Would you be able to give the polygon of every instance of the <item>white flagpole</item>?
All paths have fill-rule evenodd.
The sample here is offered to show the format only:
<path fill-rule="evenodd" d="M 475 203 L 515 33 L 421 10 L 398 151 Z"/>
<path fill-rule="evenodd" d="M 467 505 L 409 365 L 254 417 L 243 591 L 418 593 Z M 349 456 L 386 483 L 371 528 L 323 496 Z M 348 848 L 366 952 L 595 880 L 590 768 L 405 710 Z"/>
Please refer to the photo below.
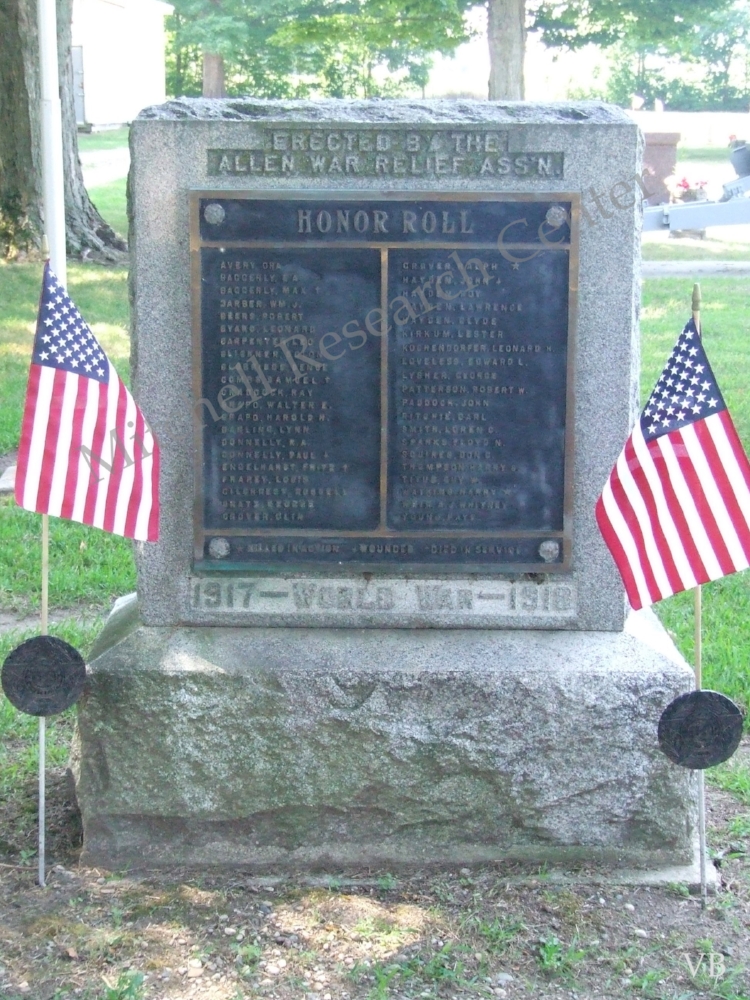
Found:
<path fill-rule="evenodd" d="M 37 0 L 41 104 L 42 182 L 45 227 L 49 250 L 50 266 L 62 284 L 67 285 L 62 126 L 57 41 L 57 21 L 55 0 Z M 44 717 L 39 717 L 39 818 L 38 879 L 40 886 L 45 886 L 45 818 L 46 721 Z M 41 632 L 44 636 L 48 630 L 48 593 L 49 529 L 48 514 L 42 516 L 42 591 Z"/>
<path fill-rule="evenodd" d="M 698 772 L 699 798 L 699 837 L 701 908 L 705 910 L 707 903 L 706 852 L 705 783 L 704 773 L 701 768 Z M 696 690 L 700 690 L 702 686 L 702 588 L 699 584 L 694 590 L 694 662 L 695 684 Z M 692 313 L 698 336 L 702 335 L 700 318 L 701 302 L 701 290 L 699 284 L 695 282 L 692 295 Z"/>
<path fill-rule="evenodd" d="M 50 266 L 62 284 L 67 285 L 62 126 L 57 41 L 57 24 L 55 0 L 37 0 L 40 64 L 41 111 L 42 141 L 42 178 L 45 230 L 49 246 Z"/>

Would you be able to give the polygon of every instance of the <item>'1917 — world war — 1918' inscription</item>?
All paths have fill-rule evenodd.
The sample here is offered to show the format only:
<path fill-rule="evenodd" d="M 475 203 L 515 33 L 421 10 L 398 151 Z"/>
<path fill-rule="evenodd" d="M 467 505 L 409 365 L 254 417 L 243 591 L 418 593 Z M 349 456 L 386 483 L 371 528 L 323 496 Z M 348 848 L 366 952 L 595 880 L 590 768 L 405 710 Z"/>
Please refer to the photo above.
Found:
<path fill-rule="evenodd" d="M 323 568 L 490 571 L 567 569 L 570 557 L 570 451 L 569 394 L 573 201 L 572 197 L 437 196 L 279 195 L 268 196 L 226 192 L 193 196 L 196 389 L 200 422 L 196 476 L 195 564 L 198 571 Z"/>

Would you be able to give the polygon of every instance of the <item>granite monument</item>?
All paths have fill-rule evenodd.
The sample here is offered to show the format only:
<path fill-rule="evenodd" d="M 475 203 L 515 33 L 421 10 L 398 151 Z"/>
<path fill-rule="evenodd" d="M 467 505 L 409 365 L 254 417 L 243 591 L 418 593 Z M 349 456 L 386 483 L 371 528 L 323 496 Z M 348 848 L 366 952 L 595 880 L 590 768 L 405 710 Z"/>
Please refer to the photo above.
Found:
<path fill-rule="evenodd" d="M 130 187 L 134 388 L 162 446 L 161 540 L 138 548 L 138 594 L 118 603 L 95 647 L 79 722 L 75 769 L 87 860 L 103 865 L 217 863 L 281 870 L 480 862 L 507 858 L 566 863 L 583 859 L 623 867 L 689 864 L 694 858 L 694 779 L 659 754 L 656 724 L 665 705 L 692 686 L 692 674 L 651 612 L 627 615 L 621 582 L 596 528 L 593 506 L 634 419 L 637 403 L 641 135 L 622 111 L 600 104 L 531 105 L 459 101 L 294 102 L 181 100 L 145 110 L 133 124 Z"/>

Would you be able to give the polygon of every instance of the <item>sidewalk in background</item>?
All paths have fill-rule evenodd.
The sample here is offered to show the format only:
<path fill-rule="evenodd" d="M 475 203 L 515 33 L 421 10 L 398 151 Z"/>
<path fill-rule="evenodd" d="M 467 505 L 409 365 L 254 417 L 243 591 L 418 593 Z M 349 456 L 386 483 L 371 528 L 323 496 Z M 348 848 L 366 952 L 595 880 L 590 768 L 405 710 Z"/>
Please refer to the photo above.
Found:
<path fill-rule="evenodd" d="M 642 264 L 642 278 L 655 278 L 708 275 L 732 277 L 750 274 L 750 261 L 713 261 L 709 260 L 695 261 L 654 261 L 644 260 Z"/>
<path fill-rule="evenodd" d="M 119 149 L 99 150 L 81 153 L 80 156 L 86 188 L 90 189 L 101 186 L 126 177 L 129 169 L 130 160 L 128 147 Z"/>

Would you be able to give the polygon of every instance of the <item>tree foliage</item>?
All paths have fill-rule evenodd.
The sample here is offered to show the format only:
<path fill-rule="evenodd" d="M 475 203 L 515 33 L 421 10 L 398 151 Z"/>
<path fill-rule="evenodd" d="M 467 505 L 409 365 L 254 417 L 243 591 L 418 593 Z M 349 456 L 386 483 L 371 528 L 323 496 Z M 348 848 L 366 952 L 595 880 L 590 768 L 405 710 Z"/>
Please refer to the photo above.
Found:
<path fill-rule="evenodd" d="M 750 99 L 749 79 L 739 87 L 731 83 L 731 66 L 738 57 L 748 58 L 747 44 L 750 39 L 750 0 L 538 0 L 532 12 L 532 24 L 547 45 L 575 50 L 591 43 L 611 50 L 613 70 L 607 87 L 597 95 L 627 106 L 637 93 L 651 107 L 657 98 L 670 108 L 684 110 L 746 110 Z M 699 80 L 684 79 L 686 63 L 700 68 Z"/>
<path fill-rule="evenodd" d="M 591 44 L 607 47 L 624 42 L 634 49 L 678 53 L 694 42 L 699 25 L 707 23 L 711 16 L 732 6 L 732 0 L 540 0 L 532 11 L 533 25 L 547 45 L 575 49 Z"/>
<path fill-rule="evenodd" d="M 168 88 L 175 96 L 200 94 L 200 60 L 202 51 L 216 52 L 224 57 L 228 95 L 246 93 L 268 97 L 336 96 L 341 97 L 389 96 L 426 85 L 433 53 L 450 53 L 470 36 L 463 20 L 471 0 L 283 0 L 174 0 L 174 13 L 167 23 L 170 36 L 168 59 Z"/>
<path fill-rule="evenodd" d="M 750 66 L 750 54 L 748 47 L 750 40 L 750 0 L 736 0 L 728 8 L 720 6 L 696 27 L 694 34 L 683 49 L 684 58 L 693 62 L 705 64 L 708 70 L 707 86 L 712 89 L 730 88 L 730 74 L 732 63 L 740 53 L 746 61 L 745 71 L 746 85 L 750 82 L 747 71 Z"/>

